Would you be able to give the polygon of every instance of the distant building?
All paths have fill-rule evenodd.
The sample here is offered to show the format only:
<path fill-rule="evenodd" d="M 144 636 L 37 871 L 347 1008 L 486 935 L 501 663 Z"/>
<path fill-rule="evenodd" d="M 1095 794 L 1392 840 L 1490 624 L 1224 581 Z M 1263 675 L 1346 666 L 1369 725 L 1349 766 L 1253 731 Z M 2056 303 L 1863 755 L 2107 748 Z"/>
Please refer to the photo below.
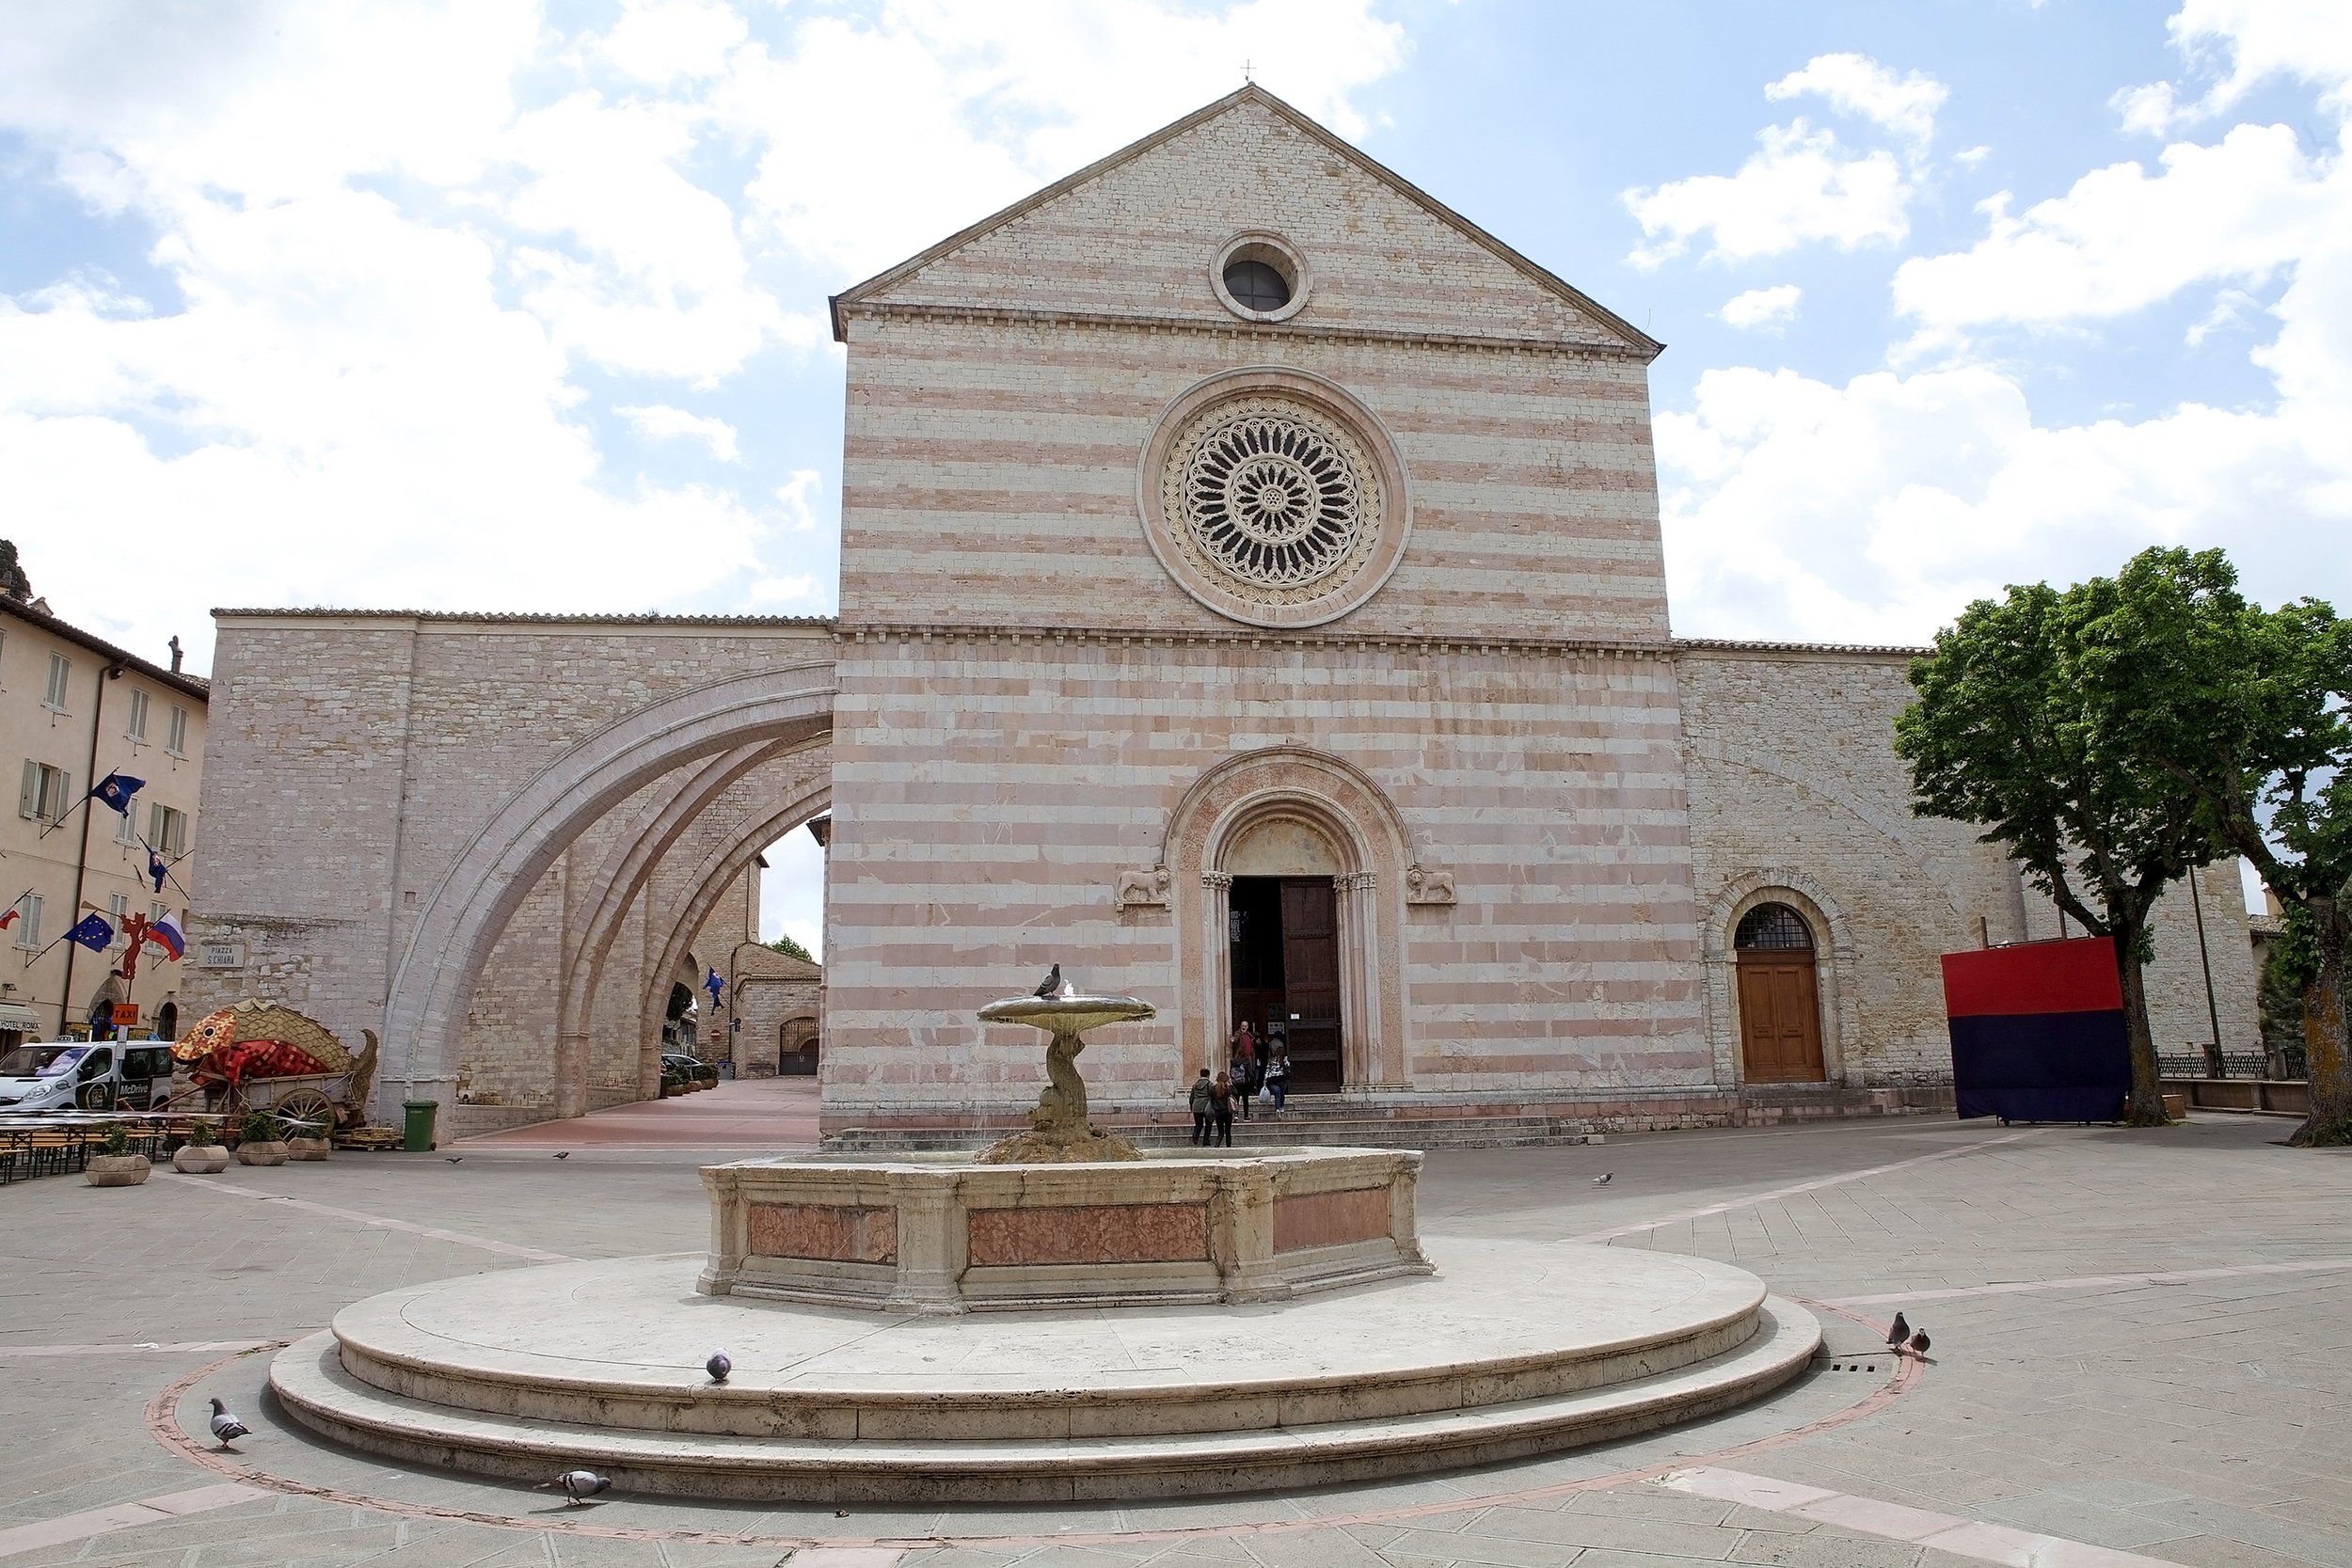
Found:
<path fill-rule="evenodd" d="M 210 683 L 180 670 L 176 649 L 168 668 L 143 659 L 55 616 L 42 600 L 0 595 L 0 744 L 21 768 L 18 811 L 0 827 L 0 905 L 16 911 L 0 936 L 0 1045 L 87 1030 L 94 1003 L 116 994 L 137 1008 L 135 1036 L 155 1029 L 168 1037 L 194 1021 L 182 1016 L 183 965 L 153 943 L 145 944 L 127 988 L 110 980 L 127 960 L 124 923 L 133 915 L 187 923 L 184 857 L 195 844 Z M 93 781 L 118 771 L 144 780 L 126 816 L 87 799 Z M 103 915 L 117 933 L 113 946 L 99 954 L 60 939 L 91 911 Z M 148 876 L 150 845 L 169 863 L 169 873 L 160 892 Z"/>

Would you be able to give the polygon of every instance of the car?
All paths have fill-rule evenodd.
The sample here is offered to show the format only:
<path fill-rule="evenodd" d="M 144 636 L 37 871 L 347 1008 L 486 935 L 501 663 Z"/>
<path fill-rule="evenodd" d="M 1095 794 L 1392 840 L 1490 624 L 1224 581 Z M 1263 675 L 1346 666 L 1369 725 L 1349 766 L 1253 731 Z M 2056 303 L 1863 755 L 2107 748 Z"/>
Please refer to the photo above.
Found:
<path fill-rule="evenodd" d="M 87 1109 L 144 1108 L 168 1098 L 172 1068 L 168 1043 L 67 1041 L 26 1043 L 0 1053 L 0 1111 L 26 1112 L 80 1106 Z"/>
<path fill-rule="evenodd" d="M 661 1065 L 664 1072 L 687 1076 L 699 1075 L 704 1069 L 704 1064 L 696 1057 L 689 1053 L 671 1052 L 664 1052 L 661 1057 Z"/>

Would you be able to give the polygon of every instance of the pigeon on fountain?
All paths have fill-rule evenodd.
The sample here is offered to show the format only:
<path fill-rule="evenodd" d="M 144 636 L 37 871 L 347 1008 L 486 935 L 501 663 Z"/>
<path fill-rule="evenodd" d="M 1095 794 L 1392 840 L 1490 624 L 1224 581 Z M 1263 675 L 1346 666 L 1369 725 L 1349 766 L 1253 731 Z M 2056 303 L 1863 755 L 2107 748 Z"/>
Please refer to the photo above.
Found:
<path fill-rule="evenodd" d="M 225 1451 L 234 1440 L 249 1434 L 249 1429 L 227 1408 L 221 1399 L 215 1397 L 210 1400 L 212 1414 L 209 1426 L 212 1434 Z"/>
<path fill-rule="evenodd" d="M 582 1506 L 587 1498 L 606 1492 L 612 1485 L 610 1479 L 586 1469 L 571 1469 L 564 1472 L 550 1481 L 540 1483 L 538 1489 L 559 1489 L 566 1494 L 568 1506 Z"/>
<path fill-rule="evenodd" d="M 713 1383 L 725 1383 L 732 1367 L 731 1359 L 723 1348 L 714 1352 L 706 1363 L 706 1369 Z"/>
<path fill-rule="evenodd" d="M 1058 998 L 1063 992 L 1063 983 L 1059 964 L 1056 961 L 1033 993 L 1037 997 L 1049 1000 Z"/>
<path fill-rule="evenodd" d="M 1900 1349 L 1912 1332 L 1903 1313 L 1899 1310 L 1887 1333 L 1885 1342 L 1889 1347 Z"/>

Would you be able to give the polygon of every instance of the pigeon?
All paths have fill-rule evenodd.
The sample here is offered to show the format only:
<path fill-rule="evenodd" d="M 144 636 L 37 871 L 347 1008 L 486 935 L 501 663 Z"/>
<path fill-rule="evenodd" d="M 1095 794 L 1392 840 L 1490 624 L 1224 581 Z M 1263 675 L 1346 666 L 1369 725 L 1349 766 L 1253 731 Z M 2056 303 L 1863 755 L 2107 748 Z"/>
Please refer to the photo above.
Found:
<path fill-rule="evenodd" d="M 1044 978 L 1036 989 L 1033 994 L 1040 998 L 1056 1000 L 1061 993 L 1063 985 L 1059 964 L 1055 962 Z"/>
<path fill-rule="evenodd" d="M 1890 1347 L 1899 1348 L 1911 1334 L 1911 1330 L 1903 1313 L 1899 1309 L 1887 1333 L 1885 1342 Z"/>
<path fill-rule="evenodd" d="M 1609 1172 L 1593 1179 L 1593 1184 L 1599 1185 L 1609 1184 L 1613 1179 L 1613 1172 Z"/>
<path fill-rule="evenodd" d="M 444 1156 L 445 1162 L 453 1164 L 460 1163 L 462 1156 Z"/>
<path fill-rule="evenodd" d="M 249 1429 L 227 1408 L 221 1399 L 215 1397 L 210 1400 L 212 1414 L 209 1425 L 211 1433 L 225 1451 L 234 1440 L 249 1434 Z"/>
<path fill-rule="evenodd" d="M 607 1492 L 612 1484 L 610 1479 L 586 1469 L 572 1469 L 562 1473 L 552 1481 L 541 1483 L 537 1489 L 559 1489 L 566 1494 L 568 1506 L 582 1506 L 586 1498 Z"/>
<path fill-rule="evenodd" d="M 1920 1331 L 1912 1336 L 1909 1342 L 1909 1348 L 1915 1354 L 1924 1358 L 1931 1347 L 1931 1339 L 1926 1332 Z"/>
<path fill-rule="evenodd" d="M 714 1352 L 706 1363 L 706 1369 L 712 1382 L 717 1383 L 725 1382 L 732 1368 L 731 1360 L 723 1348 Z"/>
<path fill-rule="evenodd" d="M 564 1160 L 568 1158 L 571 1151 L 565 1150 L 555 1153 L 552 1158 L 559 1161 Z"/>

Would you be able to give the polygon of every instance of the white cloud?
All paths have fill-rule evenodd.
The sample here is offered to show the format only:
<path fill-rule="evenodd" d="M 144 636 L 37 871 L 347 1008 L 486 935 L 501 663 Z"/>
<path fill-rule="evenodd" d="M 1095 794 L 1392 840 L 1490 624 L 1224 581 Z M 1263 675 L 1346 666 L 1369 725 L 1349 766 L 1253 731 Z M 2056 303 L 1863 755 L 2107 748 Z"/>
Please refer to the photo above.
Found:
<path fill-rule="evenodd" d="M 1883 150 L 1849 154 L 1830 130 L 1814 130 L 1802 118 L 1786 127 L 1769 127 L 1758 135 L 1759 147 L 1733 176 L 1701 175 L 1652 188 L 1628 191 L 1622 198 L 1652 244 L 1637 248 L 1628 259 L 1646 269 L 1683 253 L 1699 235 L 1712 232 L 1708 260 L 1739 261 L 1786 253 L 1807 242 L 1826 241 L 1850 250 L 1874 241 L 1900 241 L 1909 231 L 1907 211 L 1914 184 L 1892 154 Z"/>
<path fill-rule="evenodd" d="M 1979 145 L 1959 150 L 1952 155 L 1954 163 L 1972 168 L 1980 164 L 1991 154 L 1993 149 L 1987 145 Z"/>
<path fill-rule="evenodd" d="M 1932 330 L 1995 322 L 2046 323 L 2118 315 L 2144 308 L 2200 281 L 2260 282 L 2288 267 L 2312 248 L 2346 205 L 2346 178 L 2339 166 L 2316 166 L 2304 156 L 2291 129 L 2240 124 L 2214 147 L 2183 142 L 2164 149 L 2155 179 L 2137 163 L 2118 164 L 2082 176 L 2065 195 L 2038 203 L 2018 217 L 2008 216 L 2006 193 L 1984 204 L 1990 232 L 1968 251 L 1906 261 L 1892 284 L 1897 308 Z"/>
<path fill-rule="evenodd" d="M 745 47 L 713 102 L 729 125 L 767 149 L 747 193 L 758 220 L 792 249 L 858 277 L 905 258 L 992 211 L 1239 86 L 1237 66 L 1252 60 L 1257 81 L 1347 136 L 1365 129 L 1352 92 L 1395 70 L 1406 55 L 1404 29 L 1372 16 L 1369 0 L 1253 0 L 1212 10 L 1143 0 L 1043 0 L 1019 7 L 959 5 L 947 0 L 882 0 L 863 17 L 821 13 L 795 24 L 788 48 Z"/>
<path fill-rule="evenodd" d="M 2111 101 L 2126 131 L 2162 135 L 2190 121 L 2217 115 L 2235 106 L 2255 87 L 2274 76 L 2286 76 L 2319 88 L 2321 104 L 2340 116 L 2352 113 L 2352 9 L 2338 0 L 2186 0 L 2167 24 L 2174 43 L 2194 68 L 2210 68 L 2227 60 L 2226 71 L 2202 71 L 2217 77 L 2203 95 L 2184 102 L 2179 85 L 2165 81 L 2122 89 Z"/>
<path fill-rule="evenodd" d="M 1728 300 L 1718 313 L 1721 319 L 1732 326 L 1747 329 L 1775 326 L 1794 319 L 1797 313 L 1803 291 L 1796 284 L 1783 284 L 1743 292 Z"/>
<path fill-rule="evenodd" d="M 1817 55 L 1804 67 L 1765 87 L 1766 98 L 1777 101 L 1807 94 L 1820 95 L 1841 111 L 1866 118 L 1923 150 L 1932 136 L 1936 116 L 1949 93 L 1943 83 L 1915 70 L 1900 77 L 1870 57 L 1851 52 Z"/>
<path fill-rule="evenodd" d="M 2343 578 L 2352 560 L 2352 456 L 2333 434 L 2352 408 L 2302 403 L 2270 415 L 2187 405 L 2159 419 L 2054 428 L 2036 425 L 2022 388 L 1999 371 L 1972 366 L 1909 376 L 1875 372 L 1837 388 L 1784 371 L 1721 370 L 1703 374 L 1692 411 L 1660 416 L 1658 436 L 1670 581 L 1678 630 L 1717 635 L 1802 635 L 1840 641 L 1922 641 L 1970 600 L 2012 582 L 2107 574 L 2152 542 L 2229 546 L 2255 593 L 2274 602 Z"/>
<path fill-rule="evenodd" d="M 92 0 L 12 13 L 0 60 L 0 128 L 30 150 L 7 179 L 59 183 L 90 207 L 152 231 L 147 260 L 168 282 L 146 301 L 66 259 L 40 287 L 0 304 L 0 477 L 36 578 L 60 609 L 144 649 L 179 631 L 203 658 L 206 603 L 460 604 L 549 610 L 790 604 L 818 610 L 831 592 L 833 518 L 816 518 L 814 456 L 677 410 L 672 383 L 709 388 L 760 363 L 833 378 L 837 363 L 803 258 L 844 283 L 1232 87 L 1242 58 L 1311 113 L 1360 132 L 1349 95 L 1402 60 L 1405 36 L 1359 0 L 1253 0 L 1207 9 L 1169 0 L 1065 0 L 1018 8 L 883 0 L 814 16 L 708 0 L 625 0 L 591 32 L 567 36 L 532 0 L 258 0 L 194 9 Z M 121 592 L 123 530 L 161 519 L 191 546 L 168 594 Z M 738 484 L 710 485 L 675 451 L 596 447 L 599 402 L 644 433 L 746 460 Z"/>
<path fill-rule="evenodd" d="M 726 462 L 739 462 L 739 434 L 734 425 L 714 417 L 700 416 L 668 405 L 617 405 L 613 411 L 628 420 L 634 432 L 649 440 L 689 440 L 701 442 L 714 459 Z"/>

